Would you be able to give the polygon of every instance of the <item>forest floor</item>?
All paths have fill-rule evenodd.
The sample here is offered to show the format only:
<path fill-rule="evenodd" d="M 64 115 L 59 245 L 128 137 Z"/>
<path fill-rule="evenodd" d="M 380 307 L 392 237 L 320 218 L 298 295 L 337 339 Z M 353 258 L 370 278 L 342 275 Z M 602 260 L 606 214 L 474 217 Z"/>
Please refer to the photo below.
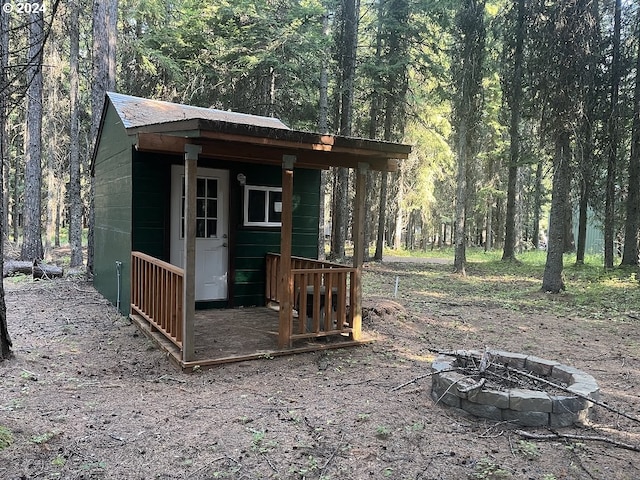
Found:
<path fill-rule="evenodd" d="M 430 396 L 430 376 L 397 388 L 429 372 L 434 350 L 494 348 L 537 355 L 579 368 L 596 377 L 604 401 L 637 417 L 640 409 L 640 349 L 638 293 L 634 291 L 627 306 L 618 301 L 591 306 L 582 304 L 578 292 L 552 296 L 538 293 L 539 279 L 524 274 L 504 275 L 470 266 L 467 278 L 452 276 L 450 264 L 422 262 L 367 264 L 364 281 L 366 314 L 364 328 L 379 338 L 366 346 L 230 364 L 189 374 L 178 373 L 161 353 L 82 278 L 35 282 L 23 276 L 5 280 L 8 321 L 15 357 L 0 364 L 0 479 L 381 479 L 640 479 L 640 453 L 586 437 L 595 436 L 640 446 L 640 424 L 600 407 L 591 407 L 588 424 L 559 430 L 586 438 L 539 441 L 521 437 L 517 425 L 474 418 L 434 403 Z M 543 429 L 525 428 L 528 432 L 550 433 Z M 397 278 L 398 296 L 393 298 Z"/>

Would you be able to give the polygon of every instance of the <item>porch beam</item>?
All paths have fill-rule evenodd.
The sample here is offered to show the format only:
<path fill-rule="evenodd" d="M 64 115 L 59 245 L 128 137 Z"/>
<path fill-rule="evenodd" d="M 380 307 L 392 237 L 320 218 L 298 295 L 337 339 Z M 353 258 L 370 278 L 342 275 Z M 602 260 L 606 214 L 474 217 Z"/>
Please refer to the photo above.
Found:
<path fill-rule="evenodd" d="M 300 148 L 292 148 L 244 143 L 237 141 L 233 141 L 199 138 L 198 142 L 203 148 L 199 158 L 207 157 L 252 163 L 280 165 L 282 161 L 283 155 L 299 153 Z M 332 167 L 338 167 L 357 168 L 358 163 L 362 161 L 364 155 L 332 151 L 309 150 L 304 152 L 304 157 L 297 161 L 296 166 L 300 168 L 325 169 Z M 196 140 L 165 134 L 141 132 L 137 134 L 135 145 L 137 151 L 180 154 L 184 153 L 184 145 Z M 400 159 L 407 158 L 405 154 L 394 154 L 398 159 L 390 158 L 388 153 L 370 151 L 365 155 L 372 170 L 381 171 L 396 171 Z"/>
<path fill-rule="evenodd" d="M 354 248 L 353 265 L 356 270 L 355 279 L 356 285 L 351 288 L 353 298 L 350 299 L 353 314 L 352 337 L 354 341 L 360 340 L 362 324 L 362 269 L 364 258 L 364 232 L 365 210 L 366 184 L 367 172 L 369 169 L 369 164 L 365 163 L 359 163 L 356 172 L 356 187 L 354 211 L 352 228 L 354 233 Z"/>
<path fill-rule="evenodd" d="M 293 289 L 293 278 L 291 272 L 292 234 L 293 183 L 293 167 L 297 157 L 290 155 L 283 155 L 282 170 L 282 201 L 281 224 L 280 267 L 280 276 L 278 285 L 280 302 L 279 309 L 279 326 L 278 347 L 282 349 L 291 347 L 291 335 L 293 312 L 292 298 L 294 294 Z"/>
<path fill-rule="evenodd" d="M 196 255 L 196 202 L 197 176 L 197 160 L 202 149 L 200 145 L 184 144 L 185 174 L 184 251 L 184 274 L 183 307 L 184 311 L 183 326 L 182 361 L 187 362 L 194 360 L 194 348 L 195 338 L 194 331 L 195 309 L 195 277 Z"/>

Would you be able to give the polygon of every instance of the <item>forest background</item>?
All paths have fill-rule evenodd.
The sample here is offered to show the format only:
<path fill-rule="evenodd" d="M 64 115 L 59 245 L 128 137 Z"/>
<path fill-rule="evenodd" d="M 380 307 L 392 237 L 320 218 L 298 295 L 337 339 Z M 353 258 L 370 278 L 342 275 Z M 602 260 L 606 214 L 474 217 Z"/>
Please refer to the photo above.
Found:
<path fill-rule="evenodd" d="M 638 265 L 638 233 L 640 225 L 640 11 L 635 1 L 619 0 L 218 0 L 211 2 L 151 0 L 65 1 L 26 3 L 3 0 L 0 28 L 0 145 L 2 173 L 2 238 L 19 246 L 22 259 L 44 258 L 50 249 L 68 242 L 71 248 L 71 266 L 92 265 L 92 184 L 89 164 L 106 91 L 279 118 L 293 128 L 413 144 L 413 154 L 394 174 L 368 174 L 366 244 L 377 247 L 373 256 L 380 260 L 384 246 L 417 250 L 454 245 L 456 270 L 464 274 L 467 246 L 503 249 L 503 259 L 512 261 L 524 249 L 547 248 L 547 262 L 541 288 L 551 292 L 563 291 L 563 253 L 575 250 L 578 263 L 584 262 L 588 212 L 603 231 L 603 266 Z M 350 235 L 351 192 L 349 172 L 339 168 L 322 177 L 327 206 L 320 231 L 324 241 L 325 224 L 330 225 L 330 257 L 343 259 Z M 88 258 L 83 258 L 83 231 L 88 231 Z"/>

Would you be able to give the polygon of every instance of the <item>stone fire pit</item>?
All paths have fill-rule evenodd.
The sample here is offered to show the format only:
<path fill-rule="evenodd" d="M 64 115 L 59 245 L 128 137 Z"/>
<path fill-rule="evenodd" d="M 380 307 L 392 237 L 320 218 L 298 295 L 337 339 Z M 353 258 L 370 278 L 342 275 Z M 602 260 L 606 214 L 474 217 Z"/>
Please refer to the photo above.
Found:
<path fill-rule="evenodd" d="M 536 388 L 526 387 L 492 387 L 490 380 L 481 388 L 472 388 L 479 382 L 464 371 L 467 367 L 479 364 L 483 356 L 482 352 L 462 350 L 439 355 L 432 364 L 432 398 L 438 403 L 461 409 L 473 415 L 498 421 L 512 421 L 524 426 L 540 426 L 565 427 L 585 420 L 591 403 L 586 399 L 599 400 L 599 387 L 593 377 L 575 368 L 534 356 L 495 350 L 488 352 L 491 363 L 490 369 L 502 369 L 508 371 L 507 367 L 530 373 L 556 384 L 566 386 L 567 391 L 555 391 L 542 385 Z"/>

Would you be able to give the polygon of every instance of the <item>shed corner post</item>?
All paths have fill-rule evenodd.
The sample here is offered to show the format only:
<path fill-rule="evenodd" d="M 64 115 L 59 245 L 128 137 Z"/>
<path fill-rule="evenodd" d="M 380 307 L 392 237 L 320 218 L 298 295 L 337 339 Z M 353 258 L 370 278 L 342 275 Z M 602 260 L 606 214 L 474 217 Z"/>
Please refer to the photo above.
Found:
<path fill-rule="evenodd" d="M 184 148 L 185 158 L 185 178 L 184 247 L 184 252 L 183 313 L 182 361 L 186 362 L 194 360 L 194 345 L 195 341 L 194 328 L 195 306 L 195 276 L 196 254 L 196 199 L 197 177 L 197 163 L 198 157 L 202 150 L 202 146 L 191 144 L 185 144 Z"/>
<path fill-rule="evenodd" d="M 280 266 L 280 277 L 278 281 L 278 294 L 280 301 L 278 347 L 282 349 L 291 346 L 291 339 L 293 308 L 292 302 L 293 296 L 293 280 L 291 272 L 292 232 L 293 186 L 293 170 L 296 159 L 295 155 L 283 155 L 282 172 L 282 202 L 281 225 Z"/>
<path fill-rule="evenodd" d="M 364 258 L 364 250 L 365 246 L 364 237 L 365 204 L 366 182 L 367 172 L 371 166 L 367 163 L 360 162 L 356 172 L 356 190 L 353 220 L 354 242 L 354 246 L 353 265 L 356 270 L 355 275 L 355 285 L 352 285 L 351 290 L 352 294 L 350 300 L 352 312 L 352 339 L 356 341 L 361 339 L 362 317 L 362 269 Z"/>

